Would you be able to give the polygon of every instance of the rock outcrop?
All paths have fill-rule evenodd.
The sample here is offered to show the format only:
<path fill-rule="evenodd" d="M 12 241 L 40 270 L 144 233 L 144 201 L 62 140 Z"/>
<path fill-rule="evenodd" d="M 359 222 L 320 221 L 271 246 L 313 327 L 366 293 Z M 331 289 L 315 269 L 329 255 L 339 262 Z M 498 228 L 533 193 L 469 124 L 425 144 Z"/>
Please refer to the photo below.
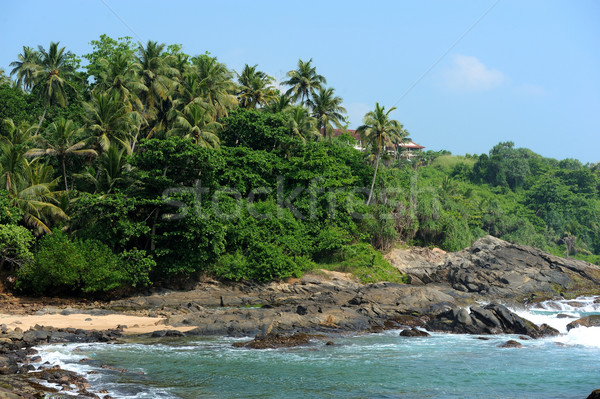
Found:
<path fill-rule="evenodd" d="M 574 328 L 581 327 L 579 326 L 588 327 L 600 327 L 600 315 L 590 315 L 576 320 L 572 322 L 567 325 L 567 330 L 569 331 Z"/>
<path fill-rule="evenodd" d="M 518 302 L 535 297 L 551 297 L 566 292 L 600 292 L 600 267 L 578 260 L 561 258 L 531 247 L 512 244 L 491 236 L 487 236 L 476 241 L 470 248 L 454 253 L 447 253 L 443 257 L 411 255 L 417 260 L 408 267 L 404 263 L 408 255 L 401 256 L 402 249 L 393 251 L 387 257 L 398 269 L 410 275 L 413 279 L 425 283 L 449 284 L 454 290 L 497 300 L 505 299 Z"/>

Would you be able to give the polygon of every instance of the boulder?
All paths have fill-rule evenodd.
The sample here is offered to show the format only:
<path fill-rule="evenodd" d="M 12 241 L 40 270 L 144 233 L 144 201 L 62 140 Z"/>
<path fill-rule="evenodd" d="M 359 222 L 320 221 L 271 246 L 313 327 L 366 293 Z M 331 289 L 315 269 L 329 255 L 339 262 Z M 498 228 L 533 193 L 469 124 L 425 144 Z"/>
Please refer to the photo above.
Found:
<path fill-rule="evenodd" d="M 406 330 L 401 331 L 399 335 L 405 337 L 428 337 L 431 335 L 430 334 L 426 332 L 413 327 L 414 328 L 408 329 L 404 329 Z"/>
<path fill-rule="evenodd" d="M 311 338 L 316 337 L 311 335 L 303 333 L 287 334 L 281 334 L 272 333 L 264 335 L 257 335 L 252 341 L 244 342 L 237 342 L 231 345 L 238 348 L 263 349 L 267 349 L 286 348 L 310 344 L 309 343 Z"/>
<path fill-rule="evenodd" d="M 499 345 L 499 347 L 504 348 L 521 348 L 522 346 L 522 344 L 514 340 L 508 340 L 503 344 Z"/>
<path fill-rule="evenodd" d="M 567 330 L 569 331 L 574 328 L 581 327 L 579 326 L 588 327 L 600 327 L 600 315 L 589 315 L 591 316 L 586 316 L 576 320 L 572 322 L 567 325 Z"/>
<path fill-rule="evenodd" d="M 600 389 L 596 389 L 590 393 L 586 399 L 600 399 Z"/>

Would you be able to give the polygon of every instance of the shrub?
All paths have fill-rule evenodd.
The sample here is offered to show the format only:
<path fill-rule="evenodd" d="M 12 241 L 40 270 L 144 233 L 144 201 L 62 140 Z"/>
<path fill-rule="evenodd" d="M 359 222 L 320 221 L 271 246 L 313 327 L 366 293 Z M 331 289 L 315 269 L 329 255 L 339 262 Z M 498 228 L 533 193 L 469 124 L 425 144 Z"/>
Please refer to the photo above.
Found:
<path fill-rule="evenodd" d="M 33 244 L 34 238 L 30 231 L 21 226 L 0 224 L 0 271 L 5 265 L 9 265 L 12 267 L 25 265 L 33 259 L 33 255 L 30 251 L 31 245 Z"/>
<path fill-rule="evenodd" d="M 16 288 L 20 291 L 37 295 L 84 294 L 96 294 L 105 293 L 115 289 L 146 282 L 149 270 L 153 262 L 145 257 L 143 251 L 137 252 L 126 252 L 120 256 L 115 254 L 104 244 L 96 240 L 71 240 L 63 233 L 57 230 L 52 234 L 48 234 L 41 239 L 35 252 L 34 261 L 24 266 L 18 270 Z M 128 269 L 135 260 L 139 262 L 134 274 Z"/>

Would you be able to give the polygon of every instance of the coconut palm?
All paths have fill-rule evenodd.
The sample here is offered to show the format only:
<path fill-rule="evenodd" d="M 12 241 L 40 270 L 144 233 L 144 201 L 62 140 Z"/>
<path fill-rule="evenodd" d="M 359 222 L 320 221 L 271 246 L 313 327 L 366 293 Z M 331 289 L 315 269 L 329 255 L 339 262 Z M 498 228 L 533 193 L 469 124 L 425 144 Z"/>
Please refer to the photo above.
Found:
<path fill-rule="evenodd" d="M 31 47 L 23 46 L 23 53 L 18 55 L 18 60 L 11 63 L 10 66 L 12 67 L 11 76 L 16 74 L 17 80 L 17 85 L 22 87 L 24 91 L 30 91 L 34 85 L 36 72 L 40 66 L 40 53 Z"/>
<path fill-rule="evenodd" d="M 0 68 L 0 85 L 10 85 L 13 83 L 10 77 L 6 75 L 4 69 Z"/>
<path fill-rule="evenodd" d="M 5 119 L 3 123 L 5 135 L 0 136 L 0 185 L 10 192 L 16 176 L 20 174 L 26 162 L 24 156 L 36 128 L 25 122 L 15 125 L 12 119 Z"/>
<path fill-rule="evenodd" d="M 122 101 L 119 94 L 115 93 L 104 92 L 102 93 L 92 93 L 91 101 L 83 104 L 88 122 L 88 129 L 92 135 L 93 144 L 96 150 L 101 153 L 109 148 L 111 142 L 117 142 L 123 144 L 128 143 L 133 136 L 131 132 L 134 128 L 136 114 L 129 112 L 128 105 Z"/>
<path fill-rule="evenodd" d="M 300 98 L 300 105 L 309 105 L 309 101 L 316 91 L 322 88 L 323 85 L 327 83 L 325 78 L 321 75 L 317 74 L 316 68 L 311 65 L 312 61 L 312 57 L 309 61 L 305 62 L 301 60 L 298 61 L 298 69 L 287 72 L 288 80 L 281 83 L 290 87 L 286 94 L 296 101 Z"/>
<path fill-rule="evenodd" d="M 98 63 L 101 69 L 94 90 L 95 93 L 104 91 L 108 91 L 112 93 L 117 93 L 129 112 L 134 111 L 141 111 L 143 107 L 137 93 L 144 91 L 145 87 L 136 71 L 132 58 L 126 53 L 117 53 L 109 59 L 100 59 Z"/>
<path fill-rule="evenodd" d="M 308 111 L 302 106 L 289 107 L 285 112 L 288 118 L 288 125 L 291 135 L 301 138 L 303 140 L 319 137 L 319 131 L 317 127 L 317 120 L 309 115 Z"/>
<path fill-rule="evenodd" d="M 169 65 L 169 55 L 165 53 L 165 44 L 161 44 L 149 40 L 145 47 L 140 42 L 137 51 L 135 66 L 141 79 L 142 88 L 139 92 L 138 95 L 143 105 L 137 131 L 132 141 L 132 151 L 135 147 L 143 124 L 146 125 L 150 132 L 152 129 L 151 122 L 156 118 L 158 102 L 167 98 L 177 88 L 177 82 L 175 79 L 179 74 L 178 70 Z"/>
<path fill-rule="evenodd" d="M 25 157 L 40 157 L 46 155 L 59 158 L 62 168 L 62 173 L 65 187 L 65 191 L 68 191 L 68 185 L 66 169 L 66 162 L 67 156 L 93 157 L 97 155 L 96 150 L 85 148 L 88 143 L 84 140 L 80 140 L 80 136 L 83 131 L 83 129 L 76 126 L 74 121 L 60 118 L 48 126 L 47 136 L 38 136 L 34 138 L 40 146 L 39 148 L 33 148 L 24 153 Z"/>
<path fill-rule="evenodd" d="M 200 80 L 199 85 L 201 96 L 207 104 L 209 104 L 213 111 L 213 121 L 223 116 L 227 116 L 228 111 L 236 107 L 239 102 L 234 94 L 237 90 L 237 86 L 232 79 L 233 75 L 223 63 L 218 62 L 216 58 L 205 55 L 201 55 L 192 59 L 193 64 L 192 73 L 196 73 Z"/>
<path fill-rule="evenodd" d="M 127 161 L 127 148 L 116 144 L 111 144 L 109 148 L 99 157 L 97 170 L 90 166 L 82 173 L 74 174 L 74 178 L 78 181 L 84 181 L 91 184 L 94 188 L 94 192 L 110 194 L 116 187 L 120 183 L 126 182 L 126 176 L 125 172 L 131 170 L 131 166 Z"/>
<path fill-rule="evenodd" d="M 397 142 L 403 141 L 406 137 L 402 124 L 396 120 L 390 119 L 389 114 L 397 108 L 393 107 L 386 111 L 384 107 L 376 103 L 374 111 L 370 111 L 364 116 L 363 124 L 356 130 L 360 135 L 363 142 L 368 143 L 375 152 L 375 169 L 366 205 L 369 205 L 371 201 L 375 182 L 382 153 L 387 145 L 391 145 Z"/>
<path fill-rule="evenodd" d="M 174 126 L 167 134 L 171 136 L 178 136 L 188 138 L 193 138 L 196 144 L 202 147 L 215 148 L 219 148 L 219 139 L 215 132 L 221 127 L 220 123 L 212 121 L 212 113 L 199 105 L 193 104 L 183 112 L 180 112 L 176 119 Z"/>
<path fill-rule="evenodd" d="M 277 99 L 277 96 L 274 88 L 272 85 L 274 79 L 261 71 L 257 70 L 257 65 L 251 66 L 246 64 L 241 74 L 238 75 L 238 82 L 240 85 L 240 90 L 238 93 L 239 106 L 249 109 L 254 109 L 258 107 L 265 106 Z"/>
<path fill-rule="evenodd" d="M 323 136 L 328 136 L 330 139 L 333 132 L 333 125 L 341 129 L 345 121 L 344 113 L 346 113 L 346 109 L 341 105 L 343 101 L 339 96 L 335 96 L 334 89 L 330 88 L 325 89 L 321 88 L 317 94 L 310 101 L 312 108 L 312 116 L 317 119 L 317 127 Z"/>
<path fill-rule="evenodd" d="M 280 94 L 280 95 L 276 97 L 273 101 L 263 108 L 264 111 L 274 113 L 283 112 L 291 107 L 291 101 L 290 97 L 284 94 Z"/>
<path fill-rule="evenodd" d="M 20 209 L 23 213 L 23 220 L 26 225 L 33 229 L 35 233 L 39 235 L 52 232 L 48 225 L 53 221 L 63 221 L 68 219 L 67 215 L 57 204 L 57 198 L 61 193 L 54 190 L 57 184 L 58 179 L 53 179 L 54 173 L 53 168 L 42 162 L 37 158 L 30 162 L 26 162 L 21 174 L 17 175 L 9 193 L 9 201 L 11 205 Z"/>
<path fill-rule="evenodd" d="M 45 117 L 48 107 L 56 104 L 60 106 L 65 106 L 67 102 L 67 90 L 74 90 L 68 80 L 74 77 L 75 69 L 68 61 L 69 57 L 73 54 L 65 50 L 65 47 L 59 48 L 59 42 L 51 42 L 47 52 L 42 46 L 38 46 L 39 56 L 39 64 L 36 68 L 34 74 L 35 86 L 40 88 L 40 95 L 44 104 L 44 110 L 38 126 L 38 132 Z"/>

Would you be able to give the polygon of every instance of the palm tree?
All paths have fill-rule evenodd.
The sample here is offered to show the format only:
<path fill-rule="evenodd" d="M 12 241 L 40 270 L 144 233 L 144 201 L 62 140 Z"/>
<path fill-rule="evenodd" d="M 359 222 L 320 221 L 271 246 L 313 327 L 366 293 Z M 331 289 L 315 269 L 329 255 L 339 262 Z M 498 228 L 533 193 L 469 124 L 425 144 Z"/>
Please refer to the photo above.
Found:
<path fill-rule="evenodd" d="M 273 78 L 261 71 L 257 70 L 257 65 L 251 66 L 246 64 L 241 74 L 238 75 L 238 81 L 240 85 L 240 91 L 238 92 L 239 106 L 249 109 L 254 109 L 261 106 L 265 106 L 274 101 L 277 97 L 274 87 L 272 86 Z"/>
<path fill-rule="evenodd" d="M 26 162 L 24 156 L 32 137 L 35 128 L 25 122 L 15 125 L 12 119 L 5 119 L 3 122 L 5 132 L 5 136 L 0 136 L 0 183 L 6 190 L 10 192 L 16 176 L 20 174 Z"/>
<path fill-rule="evenodd" d="M 39 56 L 39 65 L 36 67 L 34 75 L 35 85 L 40 87 L 40 94 L 44 104 L 44 110 L 38 126 L 38 132 L 45 117 L 48 107 L 55 104 L 62 106 L 66 106 L 67 100 L 66 91 L 69 89 L 74 90 L 68 80 L 74 76 L 75 68 L 71 64 L 67 62 L 72 53 L 64 51 L 66 47 L 58 48 L 59 42 L 51 42 L 47 52 L 42 46 L 38 46 Z"/>
<path fill-rule="evenodd" d="M 345 117 L 341 114 L 346 113 L 346 109 L 340 105 L 344 102 L 341 97 L 335 96 L 333 87 L 325 89 L 321 88 L 317 94 L 313 98 L 310 102 L 313 111 L 311 115 L 317 119 L 317 127 L 323 136 L 331 137 L 333 130 L 333 125 L 339 128 L 343 127 L 343 122 L 345 122 Z"/>
<path fill-rule="evenodd" d="M 213 121 L 223 116 L 227 116 L 229 110 L 237 106 L 238 102 L 237 98 L 234 94 L 237 90 L 237 86 L 232 79 L 233 75 L 229 69 L 222 63 L 218 62 L 216 58 L 204 54 L 192 59 L 193 64 L 192 73 L 196 73 L 200 80 L 199 85 L 200 94 L 204 101 L 212 107 L 213 113 Z"/>
<path fill-rule="evenodd" d="M 10 77 L 6 76 L 4 69 L 0 68 L 0 85 L 11 84 L 11 80 Z"/>
<path fill-rule="evenodd" d="M 376 103 L 374 111 L 370 111 L 364 116 L 363 124 L 357 130 L 364 142 L 369 143 L 375 151 L 376 158 L 375 161 L 375 169 L 369 194 L 366 205 L 369 205 L 371 201 L 375 182 L 382 153 L 387 145 L 406 139 L 406 134 L 403 130 L 402 124 L 396 120 L 390 119 L 389 114 L 397 108 L 392 106 L 386 113 L 385 108 Z"/>
<path fill-rule="evenodd" d="M 111 144 L 109 148 L 98 158 L 98 170 L 96 170 L 90 165 L 85 172 L 78 174 L 74 174 L 74 178 L 82 180 L 92 184 L 94 188 L 94 192 L 98 192 L 110 194 L 118 183 L 126 182 L 125 172 L 131 170 L 131 166 L 127 161 L 127 148 L 116 144 Z"/>
<path fill-rule="evenodd" d="M 215 148 L 219 148 L 219 139 L 215 132 L 222 125 L 217 122 L 212 121 L 212 116 L 210 112 L 198 105 L 192 104 L 185 112 L 180 112 L 176 119 L 174 126 L 167 134 L 171 136 L 178 136 L 187 138 L 192 137 L 196 144 L 202 147 Z"/>
<path fill-rule="evenodd" d="M 291 86 L 286 94 L 296 101 L 300 98 L 300 104 L 310 105 L 308 102 L 317 90 L 321 89 L 323 85 L 327 83 L 325 78 L 321 75 L 317 74 L 316 67 L 311 66 L 312 58 L 307 62 L 300 60 L 298 62 L 298 68 L 287 73 L 289 79 L 283 82 L 284 85 Z"/>
<path fill-rule="evenodd" d="M 97 155 L 96 151 L 85 148 L 87 144 L 85 140 L 79 140 L 78 136 L 82 133 L 83 129 L 76 126 L 72 120 L 68 120 L 63 118 L 60 118 L 51 124 L 48 129 L 48 138 L 39 136 L 35 138 L 41 147 L 28 150 L 24 155 L 27 157 L 40 157 L 45 155 L 58 157 L 61 161 L 63 180 L 64 178 L 65 191 L 68 191 L 68 185 L 66 169 L 66 159 L 69 155 L 85 157 L 92 157 Z"/>
<path fill-rule="evenodd" d="M 144 91 L 145 87 L 136 71 L 132 58 L 127 53 L 117 53 L 109 60 L 105 59 L 101 59 L 97 62 L 101 68 L 96 85 L 93 91 L 95 92 L 108 91 L 112 93 L 117 93 L 129 112 L 136 110 L 141 112 L 143 107 L 137 93 Z"/>
<path fill-rule="evenodd" d="M 17 176 L 13 185 L 9 193 L 9 200 L 11 205 L 22 210 L 24 223 L 33 229 L 35 233 L 39 235 L 52 232 L 48 225 L 50 221 L 63 221 L 69 219 L 66 214 L 57 204 L 57 198 L 61 193 L 53 190 L 57 183 L 58 179 L 53 179 L 54 172 L 52 167 L 40 162 L 38 158 L 30 162 L 25 162 L 25 166 L 21 174 Z"/>
<path fill-rule="evenodd" d="M 34 85 L 36 72 L 39 68 L 41 63 L 39 52 L 32 48 L 27 46 L 23 46 L 23 53 L 18 55 L 18 60 L 11 63 L 10 66 L 12 67 L 11 76 L 17 74 L 17 85 L 22 86 L 23 90 L 29 92 Z"/>
<path fill-rule="evenodd" d="M 268 105 L 263 108 L 264 111 L 274 113 L 283 112 L 291 107 L 291 101 L 290 97 L 284 94 L 280 94 L 280 95 L 276 97 L 274 101 L 270 102 Z"/>
<path fill-rule="evenodd" d="M 295 106 L 288 109 L 285 113 L 288 117 L 288 125 L 292 136 L 296 136 L 304 140 L 319 136 L 319 131 L 317 127 L 317 120 L 309 115 L 307 109 L 301 106 Z"/>
<path fill-rule="evenodd" d="M 92 134 L 95 149 L 99 152 L 103 152 L 109 148 L 111 142 L 118 142 L 125 145 L 133 136 L 130 131 L 134 128 L 134 121 L 135 113 L 130 113 L 127 104 L 122 101 L 119 94 L 105 92 L 103 93 L 92 93 L 92 97 L 91 102 L 86 102 L 83 104 L 87 119 L 89 124 L 88 128 Z"/>
<path fill-rule="evenodd" d="M 140 75 L 142 87 L 138 95 L 143 105 L 141 116 L 138 126 L 138 130 L 133 139 L 132 145 L 132 149 L 134 149 L 140 133 L 141 128 L 144 123 L 149 126 L 149 122 L 153 120 L 156 116 L 156 109 L 158 101 L 165 100 L 176 88 L 177 82 L 174 78 L 179 75 L 178 70 L 170 66 L 168 57 L 171 57 L 164 52 L 165 44 L 159 44 L 153 41 L 149 41 L 145 47 L 139 42 L 136 58 L 135 67 Z"/>

